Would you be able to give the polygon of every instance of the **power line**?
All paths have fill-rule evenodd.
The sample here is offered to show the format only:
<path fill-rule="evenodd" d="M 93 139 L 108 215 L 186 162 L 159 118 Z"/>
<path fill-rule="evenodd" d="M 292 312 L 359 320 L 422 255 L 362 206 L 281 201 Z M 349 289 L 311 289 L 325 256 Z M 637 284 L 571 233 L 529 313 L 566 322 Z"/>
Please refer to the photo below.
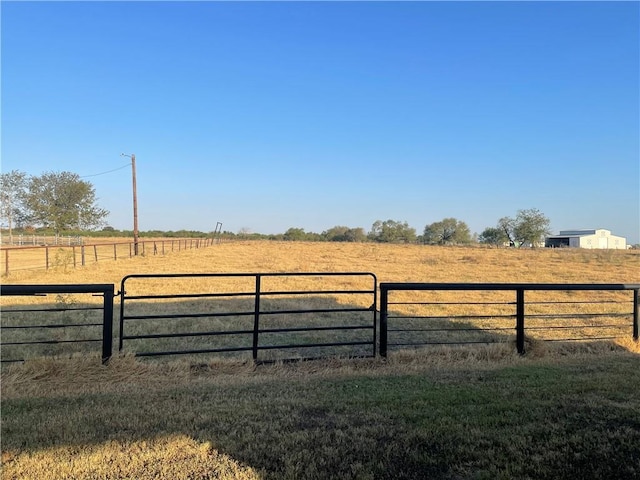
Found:
<path fill-rule="evenodd" d="M 114 172 L 125 168 L 130 166 L 132 164 L 130 163 L 129 163 L 115 169 L 100 173 L 89 175 L 79 177 L 82 178 L 86 178 L 98 176 Z"/>

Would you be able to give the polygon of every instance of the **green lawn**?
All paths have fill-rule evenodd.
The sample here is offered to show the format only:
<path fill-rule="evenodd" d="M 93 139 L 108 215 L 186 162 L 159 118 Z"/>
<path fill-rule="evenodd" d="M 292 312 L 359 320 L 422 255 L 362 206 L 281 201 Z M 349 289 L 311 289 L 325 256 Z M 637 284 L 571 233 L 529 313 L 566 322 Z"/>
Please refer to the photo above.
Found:
<path fill-rule="evenodd" d="M 140 444 L 180 434 L 210 447 L 206 455 L 226 455 L 242 466 L 250 467 L 259 477 L 279 479 L 390 478 L 496 479 L 501 478 L 625 479 L 640 478 L 640 357 L 627 351 L 607 354 L 511 360 L 494 364 L 487 362 L 424 366 L 411 362 L 354 361 L 351 366 L 307 362 L 297 366 L 266 366 L 219 372 L 207 367 L 176 374 L 175 381 L 156 372 L 158 382 L 144 380 L 144 366 L 128 376 L 101 372 L 93 381 L 89 376 L 64 379 L 71 387 L 54 386 L 55 378 L 14 380 L 2 397 L 2 428 L 3 478 L 30 478 L 23 472 L 48 472 L 47 478 L 56 478 L 56 471 L 66 471 L 66 478 L 168 478 L 157 465 L 161 458 L 128 470 L 105 450 L 121 449 L 134 466 Z M 177 478 L 239 478 L 239 475 L 185 461 Z M 95 465 L 75 466 L 74 459 L 88 450 Z M 112 375 L 102 388 L 98 384 L 104 376 Z M 33 383 L 44 382 L 40 391 Z"/>

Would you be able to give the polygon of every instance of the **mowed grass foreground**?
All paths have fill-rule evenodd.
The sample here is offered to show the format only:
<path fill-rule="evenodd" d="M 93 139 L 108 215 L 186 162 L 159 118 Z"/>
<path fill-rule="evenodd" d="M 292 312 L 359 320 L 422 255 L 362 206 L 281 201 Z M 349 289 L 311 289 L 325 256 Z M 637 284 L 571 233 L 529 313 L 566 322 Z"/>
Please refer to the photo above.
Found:
<path fill-rule="evenodd" d="M 437 349 L 427 354 L 394 353 L 389 360 L 334 360 L 254 367 L 251 363 L 213 362 L 201 364 L 139 362 L 128 356 L 114 358 L 108 366 L 101 366 L 97 356 L 36 360 L 2 370 L 2 479 L 185 478 L 640 478 L 640 364 L 637 345 L 630 341 L 621 347 L 611 344 L 586 344 L 563 350 L 552 350 L 536 344 L 523 359 L 506 344 L 466 349 Z M 239 242 L 159 257 L 135 258 L 73 270 L 63 269 L 7 277 L 6 283 L 117 283 L 129 273 L 371 271 L 382 281 L 638 283 L 638 255 L 634 252 L 567 250 L 510 250 L 357 244 Z"/>
<path fill-rule="evenodd" d="M 606 346 L 598 354 L 574 352 L 564 357 L 518 358 L 511 353 L 477 349 L 467 355 L 397 356 L 384 363 L 378 360 L 320 361 L 255 367 L 251 365 L 210 364 L 197 367 L 186 364 L 141 364 L 128 357 L 116 359 L 107 367 L 82 359 L 34 362 L 4 374 L 2 412 L 2 479 L 140 479 L 235 478 L 312 479 L 401 478 L 486 479 L 502 478 L 627 479 L 640 478 L 640 361 L 630 352 L 606 352 Z"/>

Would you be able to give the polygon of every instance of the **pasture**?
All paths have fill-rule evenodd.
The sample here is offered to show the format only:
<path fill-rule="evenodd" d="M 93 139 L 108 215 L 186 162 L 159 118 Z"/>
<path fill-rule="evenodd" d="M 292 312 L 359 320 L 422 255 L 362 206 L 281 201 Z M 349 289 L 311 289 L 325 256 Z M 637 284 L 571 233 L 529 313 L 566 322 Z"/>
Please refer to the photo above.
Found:
<path fill-rule="evenodd" d="M 61 478 L 394 478 L 640 478 L 640 401 L 636 392 L 640 377 L 639 347 L 631 340 L 549 345 L 532 338 L 527 356 L 519 357 L 509 342 L 466 348 L 437 347 L 427 352 L 396 352 L 387 359 L 341 359 L 257 366 L 241 359 L 194 361 L 183 358 L 167 362 L 141 362 L 125 354 L 103 367 L 94 353 L 34 360 L 2 369 L 2 478 L 56 479 Z M 75 269 L 53 268 L 45 272 L 21 271 L 4 279 L 5 283 L 115 283 L 130 273 L 324 272 L 371 271 L 383 282 L 638 283 L 640 258 L 636 251 L 595 251 L 560 249 L 519 250 L 405 245 L 277 242 L 228 242 L 206 248 L 99 263 Z M 159 293 L 195 288 L 180 278 L 152 286 Z M 52 301 L 45 298 L 2 298 L 4 306 Z"/>

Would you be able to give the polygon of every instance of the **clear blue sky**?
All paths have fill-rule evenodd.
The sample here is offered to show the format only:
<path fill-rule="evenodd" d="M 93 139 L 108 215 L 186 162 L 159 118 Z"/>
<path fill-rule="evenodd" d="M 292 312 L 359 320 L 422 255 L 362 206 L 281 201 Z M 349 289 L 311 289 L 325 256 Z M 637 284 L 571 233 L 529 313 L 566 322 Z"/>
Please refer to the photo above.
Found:
<path fill-rule="evenodd" d="M 136 154 L 140 230 L 211 230 L 221 221 L 224 230 L 281 233 L 294 226 L 318 233 L 338 224 L 368 230 L 375 220 L 406 221 L 421 234 L 426 225 L 450 216 L 464 221 L 477 233 L 521 209 L 538 208 L 551 219 L 552 229 L 607 228 L 635 243 L 640 241 L 639 2 L 633 2 L 47 2 L 1 2 L 2 50 L 2 171 L 18 169 L 37 176 L 45 171 L 70 171 L 86 177 L 127 165 L 120 153 Z M 100 206 L 110 211 L 108 223 L 118 229 L 132 229 L 131 171 L 129 167 L 106 174 L 86 178 L 94 184 Z"/>

